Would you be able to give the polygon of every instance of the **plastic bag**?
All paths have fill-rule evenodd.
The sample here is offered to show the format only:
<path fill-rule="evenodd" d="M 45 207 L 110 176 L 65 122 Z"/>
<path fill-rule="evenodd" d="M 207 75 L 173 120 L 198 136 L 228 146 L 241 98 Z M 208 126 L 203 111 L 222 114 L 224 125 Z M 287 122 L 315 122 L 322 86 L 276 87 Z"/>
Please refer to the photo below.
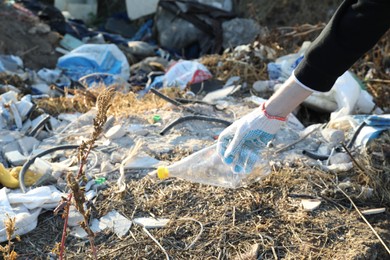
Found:
<path fill-rule="evenodd" d="M 74 81 L 78 81 L 84 78 L 89 86 L 90 85 L 96 82 L 102 82 L 109 85 L 118 80 L 122 80 L 127 81 L 130 75 L 130 68 L 126 57 L 118 47 L 114 44 L 85 44 L 75 49 L 69 53 L 59 58 L 57 65 L 58 68 L 64 70 L 64 73 Z"/>
<path fill-rule="evenodd" d="M 202 64 L 195 61 L 179 61 L 172 66 L 165 75 L 164 82 L 166 86 L 178 86 L 183 90 L 188 84 L 192 84 L 199 83 L 206 80 L 211 78 L 213 76 L 206 67 Z"/>
<path fill-rule="evenodd" d="M 273 62 L 269 63 L 267 66 L 268 73 L 271 80 L 277 80 L 283 82 L 288 79 L 293 71 L 297 66 L 302 59 L 303 59 L 303 55 L 304 53 L 311 43 L 312 42 L 306 41 L 302 44 L 302 45 L 300 49 L 297 53 L 290 54 L 283 56 L 280 57 Z"/>
<path fill-rule="evenodd" d="M 327 92 L 316 92 L 314 93 L 304 101 L 304 104 L 312 108 L 322 111 L 331 112 L 331 119 L 335 119 L 347 115 L 358 113 L 371 113 L 375 107 L 372 96 L 367 91 L 362 89 L 360 84 L 351 72 L 347 71 L 337 79 L 331 90 Z M 377 109 L 374 113 L 382 113 L 381 109 Z"/>
<path fill-rule="evenodd" d="M 170 67 L 167 73 L 163 76 L 156 77 L 152 84 L 146 88 L 149 89 L 152 87 L 178 87 L 183 90 L 186 86 L 192 84 L 199 83 L 212 77 L 212 75 L 206 67 L 202 64 L 195 61 L 191 61 L 181 60 Z"/>

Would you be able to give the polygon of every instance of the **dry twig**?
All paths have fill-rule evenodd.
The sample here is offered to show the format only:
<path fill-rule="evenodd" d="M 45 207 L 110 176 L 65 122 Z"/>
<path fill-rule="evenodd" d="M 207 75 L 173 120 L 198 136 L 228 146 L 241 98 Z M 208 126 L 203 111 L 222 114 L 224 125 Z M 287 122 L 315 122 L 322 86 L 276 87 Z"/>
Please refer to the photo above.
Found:
<path fill-rule="evenodd" d="M 95 142 L 100 136 L 103 131 L 103 127 L 107 120 L 107 112 L 111 104 L 111 100 L 114 94 L 113 89 L 106 89 L 98 96 L 97 101 L 98 112 L 94 122 L 94 130 L 91 139 L 81 144 L 79 148 L 78 158 L 79 162 L 79 168 L 76 178 L 72 173 L 68 173 L 67 178 L 67 182 L 68 186 L 71 190 L 71 192 L 65 200 L 64 212 L 63 216 L 65 220 L 59 252 L 60 259 L 63 259 L 64 252 L 65 248 L 66 232 L 68 221 L 69 210 L 72 202 L 74 203 L 76 208 L 83 216 L 83 220 L 80 225 L 88 235 L 94 259 L 97 259 L 97 253 L 94 240 L 94 233 L 90 228 L 88 223 L 90 214 L 89 210 L 86 210 L 84 206 L 86 202 L 85 197 L 85 188 L 79 184 L 85 184 L 87 181 L 85 174 L 85 166 L 88 162 L 88 157 Z"/>
<path fill-rule="evenodd" d="M 13 249 L 13 242 L 11 241 L 15 231 L 15 217 L 12 218 L 11 219 L 7 213 L 7 219 L 4 221 L 6 232 L 8 242 L 6 246 L 4 246 L 4 247 L 0 245 L 0 252 L 2 252 L 3 258 L 6 260 L 16 260 L 18 256 L 18 255 Z"/>

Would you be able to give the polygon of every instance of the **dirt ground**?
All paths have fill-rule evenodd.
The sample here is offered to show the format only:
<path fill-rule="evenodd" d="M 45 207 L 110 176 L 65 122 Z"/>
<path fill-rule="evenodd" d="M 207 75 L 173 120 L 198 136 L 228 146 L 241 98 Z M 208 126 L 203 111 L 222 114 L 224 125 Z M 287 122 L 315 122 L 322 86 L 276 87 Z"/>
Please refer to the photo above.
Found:
<path fill-rule="evenodd" d="M 98 218 L 115 209 L 128 218 L 137 217 L 156 217 L 172 219 L 165 228 L 150 230 L 151 235 L 159 242 L 171 259 L 376 259 L 388 259 L 388 255 L 381 243 L 351 204 L 350 200 L 337 189 L 339 183 L 350 180 L 353 185 L 344 189 L 360 210 L 386 206 L 386 212 L 365 217 L 386 244 L 390 246 L 390 146 L 390 133 L 386 132 L 369 147 L 368 155 L 356 156 L 364 171 L 355 166 L 352 170 L 336 174 L 326 172 L 298 161 L 288 165 L 275 166 L 271 175 L 264 180 L 236 190 L 220 188 L 173 179 L 163 181 L 147 177 L 143 178 L 145 171 L 127 171 L 127 190 L 122 193 L 116 193 L 115 181 L 119 174 L 113 173 L 106 189 L 100 192 L 92 210 L 92 216 Z M 272 28 L 271 35 L 265 43 L 277 47 L 280 55 L 295 52 L 304 40 L 313 40 L 339 1 L 245 1 L 240 1 L 239 10 Z M 43 67 L 54 68 L 59 55 L 54 52 L 59 37 L 56 33 L 34 34 L 27 33 L 37 21 L 25 16 L 14 19 L 9 10 L 0 10 L 0 54 L 13 54 L 22 57 L 27 68 L 38 69 Z M 109 231 L 98 233 L 95 238 L 99 259 L 166 259 L 165 253 L 139 226 L 133 225 L 128 235 L 121 239 Z M 389 31 L 376 46 L 354 65 L 353 70 L 366 84 L 376 103 L 389 114 L 390 108 L 390 74 L 385 70 L 390 51 Z M 48 255 L 61 239 L 63 218 L 48 211 L 39 217 L 38 226 L 34 231 L 21 237 L 21 241 L 15 241 L 15 250 L 19 255 L 19 259 L 48 259 Z M 131 95 L 117 96 L 114 107 L 109 111 L 112 115 L 119 115 L 146 120 L 152 109 L 160 114 L 169 113 L 175 108 L 148 96 L 142 105 Z M 59 111 L 58 100 L 38 104 L 46 110 L 57 109 L 55 113 L 78 111 L 86 112 L 94 103 L 83 95 L 75 101 L 60 99 L 63 110 Z M 66 242 L 66 259 L 92 259 L 88 240 L 79 239 L 69 236 Z M 178 147 L 163 154 L 150 154 L 161 160 L 170 161 L 178 160 L 192 152 L 186 147 Z M 312 212 L 304 212 L 299 203 L 303 198 L 319 198 L 322 202 L 320 208 Z M 308 124 L 318 120 L 318 116 L 304 110 L 299 118 Z M 370 197 L 361 196 L 362 187 L 374 187 L 374 194 Z M 257 70 L 263 79 L 267 77 L 263 64 L 257 64 Z M 314 31 L 302 25 L 307 23 L 318 26 Z M 187 133 L 185 129 L 181 128 L 175 134 Z M 182 93 L 173 93 L 178 97 Z M 370 70 L 370 77 L 366 77 Z"/>
<path fill-rule="evenodd" d="M 19 56 L 24 62 L 24 66 L 31 69 L 38 70 L 42 68 L 55 68 L 57 61 L 60 56 L 55 50 L 61 35 L 55 32 L 41 33 L 29 33 L 32 28 L 38 24 L 38 21 L 27 14 L 20 12 L 16 15 L 15 11 L 13 11 L 7 8 L 3 8 L 0 6 L 0 54 L 13 55 Z"/>

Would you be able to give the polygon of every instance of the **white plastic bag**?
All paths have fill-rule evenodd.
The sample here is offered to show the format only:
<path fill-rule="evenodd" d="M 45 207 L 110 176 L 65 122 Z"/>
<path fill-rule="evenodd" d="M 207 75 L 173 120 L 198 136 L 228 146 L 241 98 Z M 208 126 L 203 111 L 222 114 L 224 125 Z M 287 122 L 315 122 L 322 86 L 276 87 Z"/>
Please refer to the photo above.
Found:
<path fill-rule="evenodd" d="M 195 61 L 191 61 L 181 60 L 173 65 L 164 76 L 164 86 L 170 87 L 171 86 L 177 86 L 183 89 L 188 85 L 186 84 L 192 84 L 199 83 L 212 77 L 212 75 L 209 71 L 204 65 L 200 63 Z"/>
<path fill-rule="evenodd" d="M 351 72 L 347 71 L 337 79 L 331 90 L 323 93 L 319 92 L 315 92 L 304 101 L 305 104 L 312 108 L 326 112 L 331 112 L 331 119 L 335 119 L 347 115 L 362 113 L 366 114 L 371 113 L 375 106 L 372 96 L 365 90 L 362 90 L 360 85 Z M 374 113 L 382 113 L 381 109 L 377 109 Z"/>
<path fill-rule="evenodd" d="M 64 194 L 59 191 L 53 186 L 45 186 L 33 189 L 24 194 L 19 191 L 21 190 L 13 190 L 11 191 L 5 187 L 0 190 L 0 242 L 3 242 L 7 240 L 6 229 L 3 222 L 9 218 L 15 218 L 15 225 L 16 229 L 14 235 L 23 235 L 33 230 L 37 225 L 38 216 L 43 208 L 47 209 L 51 209 L 57 206 Z"/>

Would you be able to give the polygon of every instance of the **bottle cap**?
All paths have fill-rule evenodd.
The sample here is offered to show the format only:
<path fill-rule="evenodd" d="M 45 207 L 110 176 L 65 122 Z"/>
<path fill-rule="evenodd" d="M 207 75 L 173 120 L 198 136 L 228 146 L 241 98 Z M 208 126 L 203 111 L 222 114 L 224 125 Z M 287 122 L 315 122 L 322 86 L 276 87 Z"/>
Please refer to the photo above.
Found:
<path fill-rule="evenodd" d="M 106 182 L 106 178 L 102 177 L 95 179 L 95 184 L 101 185 L 102 184 L 105 182 Z"/>
<path fill-rule="evenodd" d="M 153 118 L 153 122 L 156 123 L 160 121 L 161 121 L 161 116 L 159 115 L 154 115 Z"/>
<path fill-rule="evenodd" d="M 169 172 L 168 168 L 163 166 L 159 166 L 157 169 L 157 175 L 159 179 L 165 179 L 169 177 Z"/>

